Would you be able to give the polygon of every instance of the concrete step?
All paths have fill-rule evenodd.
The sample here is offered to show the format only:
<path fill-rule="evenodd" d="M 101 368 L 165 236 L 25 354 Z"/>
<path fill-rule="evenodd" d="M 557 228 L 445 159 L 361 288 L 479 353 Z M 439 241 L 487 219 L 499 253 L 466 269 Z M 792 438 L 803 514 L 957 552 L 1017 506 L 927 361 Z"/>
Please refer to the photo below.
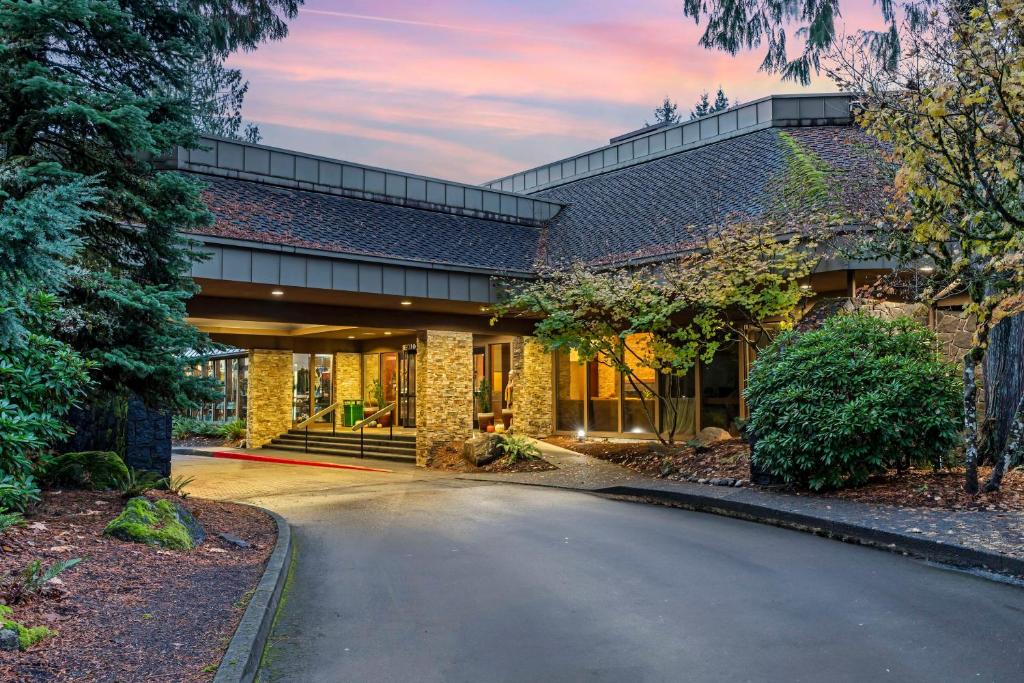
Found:
<path fill-rule="evenodd" d="M 415 454 L 415 443 L 395 443 L 384 441 L 372 441 L 368 439 L 365 443 L 365 450 L 371 450 L 379 452 L 386 452 L 400 454 Z M 308 441 L 309 447 L 328 448 L 335 448 L 359 451 L 359 439 L 353 441 L 345 440 L 335 440 L 316 438 L 311 435 Z M 304 436 L 286 434 L 272 440 L 273 444 L 280 445 L 305 446 L 307 442 Z"/>
<path fill-rule="evenodd" d="M 394 434 L 393 438 L 389 436 L 390 432 L 386 429 L 366 429 L 363 436 L 367 442 L 371 440 L 415 444 L 415 435 L 409 434 Z M 315 437 L 319 439 L 354 441 L 359 441 L 360 437 L 359 432 L 353 432 L 346 427 L 333 432 L 321 430 L 310 430 L 309 435 L 311 439 Z M 300 429 L 293 429 L 282 435 L 299 436 L 305 438 L 306 432 Z"/>
<path fill-rule="evenodd" d="M 313 454 L 330 455 L 354 458 L 360 458 L 360 454 L 358 449 L 327 447 L 315 447 L 311 444 L 308 450 L 302 445 L 295 445 L 291 443 L 277 443 L 263 447 L 268 449 L 296 452 L 307 452 Z M 395 462 L 415 463 L 415 453 L 408 455 L 383 452 L 365 449 L 363 459 L 369 460 L 381 460 Z"/>

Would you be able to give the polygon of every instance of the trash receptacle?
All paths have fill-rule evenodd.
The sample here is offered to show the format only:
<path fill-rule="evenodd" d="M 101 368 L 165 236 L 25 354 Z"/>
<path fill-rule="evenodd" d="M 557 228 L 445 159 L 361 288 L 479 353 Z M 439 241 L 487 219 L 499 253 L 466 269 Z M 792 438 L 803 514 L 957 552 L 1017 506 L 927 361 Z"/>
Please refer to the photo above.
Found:
<path fill-rule="evenodd" d="M 343 400 L 343 413 L 344 417 L 343 422 L 344 426 L 351 427 L 364 418 L 364 408 L 362 400 Z"/>

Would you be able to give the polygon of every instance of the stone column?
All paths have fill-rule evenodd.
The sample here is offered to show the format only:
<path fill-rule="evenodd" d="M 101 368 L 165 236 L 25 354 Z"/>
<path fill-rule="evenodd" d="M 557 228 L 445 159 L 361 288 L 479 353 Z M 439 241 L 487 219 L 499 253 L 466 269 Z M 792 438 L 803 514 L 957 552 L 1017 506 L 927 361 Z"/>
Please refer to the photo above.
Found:
<path fill-rule="evenodd" d="M 471 333 L 427 330 L 417 334 L 416 383 L 416 458 L 418 466 L 428 466 L 437 450 L 449 445 L 461 449 L 462 443 L 472 435 L 473 386 L 473 367 L 472 362 L 473 342 Z"/>
<path fill-rule="evenodd" d="M 553 431 L 553 355 L 544 350 L 540 344 L 530 337 L 515 337 L 512 343 L 512 369 L 516 372 L 512 400 L 513 419 L 512 424 L 516 433 L 538 438 L 550 435 Z"/>
<path fill-rule="evenodd" d="M 351 399 L 357 400 L 362 398 L 361 365 L 362 354 L 355 352 L 336 352 L 333 357 L 333 364 L 332 368 L 333 376 L 332 396 L 334 402 L 340 402 Z M 335 414 L 336 425 L 340 428 L 343 424 L 343 408 L 339 407 Z"/>
<path fill-rule="evenodd" d="M 249 352 L 247 410 L 247 432 L 246 445 L 250 448 L 258 448 L 288 430 L 291 426 L 292 392 L 292 352 L 285 350 L 266 350 L 254 349 Z"/>

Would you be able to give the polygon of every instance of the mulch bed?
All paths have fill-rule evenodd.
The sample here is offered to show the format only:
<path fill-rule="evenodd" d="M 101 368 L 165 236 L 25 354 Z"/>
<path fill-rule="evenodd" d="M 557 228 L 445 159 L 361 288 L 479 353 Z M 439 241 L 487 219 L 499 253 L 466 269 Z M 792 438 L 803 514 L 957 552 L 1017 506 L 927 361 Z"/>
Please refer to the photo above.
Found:
<path fill-rule="evenodd" d="M 483 467 L 476 467 L 470 464 L 463 458 L 461 450 L 454 448 L 441 448 L 435 454 L 431 464 L 432 468 L 446 471 L 467 472 L 509 473 L 546 471 L 557 469 L 554 465 L 541 458 L 529 460 L 520 460 L 514 463 L 509 463 L 507 458 L 500 458 Z"/>
<path fill-rule="evenodd" d="M 121 511 L 124 501 L 117 492 L 49 491 L 24 525 L 0 534 L 0 581 L 39 557 L 47 567 L 57 559 L 84 558 L 81 563 L 61 574 L 58 588 L 14 606 L 14 619 L 28 626 L 44 625 L 58 632 L 56 637 L 45 640 L 24 652 L 0 652 L 0 681 L 62 681 L 66 680 L 171 682 L 210 681 L 277 540 L 274 521 L 260 510 L 243 505 L 190 498 L 183 500 L 164 493 L 151 493 L 151 497 L 166 496 L 183 504 L 204 526 L 208 538 L 193 551 L 177 552 L 118 540 L 101 535 L 106 524 Z M 251 544 L 245 550 L 218 538 L 217 532 L 230 533 Z"/>
<path fill-rule="evenodd" d="M 1024 512 L 1024 470 L 1019 468 L 1006 473 L 1001 491 L 972 497 L 962 489 L 964 477 L 962 468 L 953 468 L 947 471 L 934 471 L 930 469 L 914 469 L 898 475 L 894 473 L 875 478 L 865 486 L 829 492 L 791 491 L 800 495 L 826 497 L 912 508 L 926 508 L 956 510 L 983 510 L 1005 512 Z M 704 450 L 683 445 L 665 446 L 657 442 L 588 440 L 581 442 L 572 438 L 559 436 L 546 439 L 550 443 L 623 466 L 647 476 L 672 480 L 684 480 L 688 478 L 742 480 L 749 486 L 749 446 L 740 440 L 721 441 Z M 983 486 L 992 468 L 979 467 L 979 478 Z"/>

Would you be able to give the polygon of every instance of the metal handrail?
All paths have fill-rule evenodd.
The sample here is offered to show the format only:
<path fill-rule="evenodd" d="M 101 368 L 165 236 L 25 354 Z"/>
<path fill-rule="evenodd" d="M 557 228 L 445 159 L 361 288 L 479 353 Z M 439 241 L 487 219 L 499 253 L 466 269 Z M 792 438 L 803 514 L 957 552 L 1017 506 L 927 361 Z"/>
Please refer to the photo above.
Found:
<path fill-rule="evenodd" d="M 314 420 L 324 415 L 337 409 L 338 406 L 342 405 L 342 401 L 337 401 L 315 413 L 296 425 L 295 428 L 298 429 L 306 427 Z"/>
<path fill-rule="evenodd" d="M 360 458 L 364 458 L 365 437 L 364 433 L 365 425 L 381 416 L 394 410 L 398 401 L 394 401 L 383 408 L 352 426 L 352 431 L 358 430 L 360 434 Z M 389 422 L 389 440 L 393 440 L 394 418 Z"/>
<path fill-rule="evenodd" d="M 383 415 L 394 410 L 398 402 L 394 401 L 389 404 L 375 413 L 365 418 L 353 425 L 352 431 L 356 431 L 363 428 L 365 425 Z"/>

